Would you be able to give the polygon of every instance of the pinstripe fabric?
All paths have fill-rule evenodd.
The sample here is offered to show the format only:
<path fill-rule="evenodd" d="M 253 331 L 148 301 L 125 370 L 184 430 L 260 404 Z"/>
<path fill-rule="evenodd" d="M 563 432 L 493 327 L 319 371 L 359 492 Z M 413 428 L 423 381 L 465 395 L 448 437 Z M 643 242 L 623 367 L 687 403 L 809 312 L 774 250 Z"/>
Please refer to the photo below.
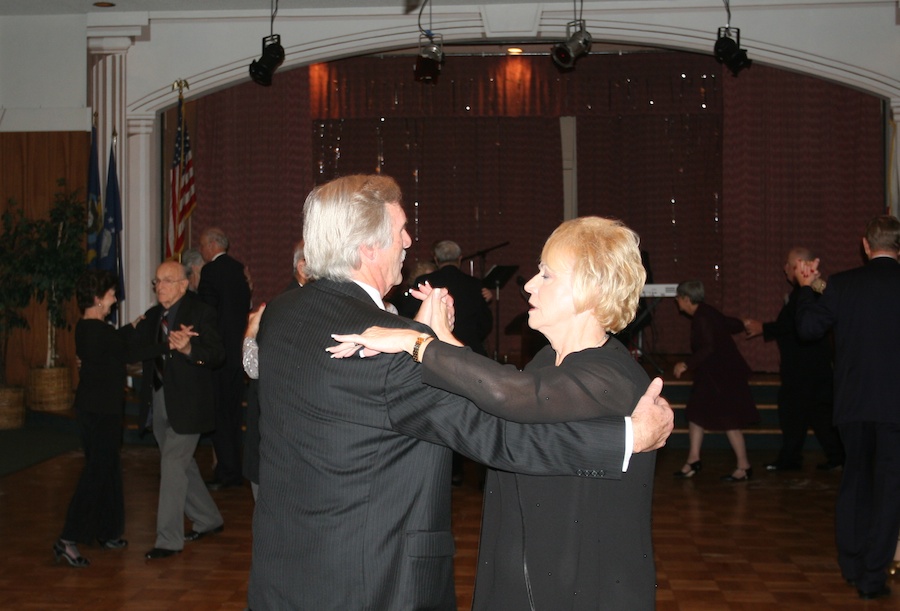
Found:
<path fill-rule="evenodd" d="M 460 397 L 422 385 L 420 368 L 406 354 L 362 359 L 331 360 L 324 348 L 332 343 L 330 332 L 359 332 L 374 324 L 396 327 L 416 324 L 380 311 L 357 285 L 323 280 L 284 294 L 268 304 L 260 329 L 260 492 L 254 516 L 254 543 L 248 602 L 251 609 L 370 610 L 456 609 L 452 560 L 454 549 L 450 521 L 450 448 L 497 468 L 534 474 L 571 475 L 588 472 L 600 477 L 620 478 L 625 424 L 621 419 L 552 425 L 525 425 L 510 423 L 485 414 Z"/>

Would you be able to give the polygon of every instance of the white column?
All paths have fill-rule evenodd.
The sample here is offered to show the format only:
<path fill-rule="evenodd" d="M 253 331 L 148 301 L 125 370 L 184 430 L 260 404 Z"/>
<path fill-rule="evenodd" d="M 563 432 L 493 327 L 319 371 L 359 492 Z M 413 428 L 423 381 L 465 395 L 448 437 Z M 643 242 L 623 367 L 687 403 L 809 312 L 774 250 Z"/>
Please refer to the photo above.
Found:
<path fill-rule="evenodd" d="M 127 120 L 127 171 L 129 178 L 127 191 L 123 190 L 123 215 L 124 233 L 127 238 L 124 245 L 124 257 L 126 296 L 124 311 L 126 320 L 132 320 L 156 302 L 151 281 L 162 258 L 161 246 L 160 181 L 154 178 L 160 176 L 160 163 L 155 144 L 159 138 L 159 124 L 154 115 L 141 117 L 129 116 Z"/>
<path fill-rule="evenodd" d="M 155 114 L 148 117 L 128 117 L 126 103 L 127 55 L 142 27 L 134 25 L 88 26 L 87 45 L 90 56 L 89 104 L 97 126 L 99 163 L 104 202 L 110 148 L 114 146 L 123 216 L 123 232 L 121 238 L 125 295 L 123 306 L 124 322 L 132 320 L 156 300 L 149 283 L 160 258 L 158 204 L 158 186 L 152 177 L 158 175 L 158 161 L 154 155 Z"/>

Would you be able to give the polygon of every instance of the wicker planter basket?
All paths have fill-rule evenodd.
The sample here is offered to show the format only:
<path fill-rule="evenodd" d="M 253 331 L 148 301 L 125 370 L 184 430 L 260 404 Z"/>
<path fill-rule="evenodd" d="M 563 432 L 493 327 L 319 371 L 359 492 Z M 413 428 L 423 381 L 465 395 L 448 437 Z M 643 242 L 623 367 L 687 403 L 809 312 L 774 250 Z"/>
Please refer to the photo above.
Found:
<path fill-rule="evenodd" d="M 68 368 L 64 367 L 54 368 L 35 368 L 30 370 L 27 387 L 27 399 L 28 405 L 33 411 L 52 412 L 68 411 L 71 407 L 72 397 L 70 374 Z"/>
<path fill-rule="evenodd" d="M 24 393 L 24 388 L 10 387 L 0 387 L 0 430 L 13 429 L 21 428 L 24 424 L 25 418 Z"/>

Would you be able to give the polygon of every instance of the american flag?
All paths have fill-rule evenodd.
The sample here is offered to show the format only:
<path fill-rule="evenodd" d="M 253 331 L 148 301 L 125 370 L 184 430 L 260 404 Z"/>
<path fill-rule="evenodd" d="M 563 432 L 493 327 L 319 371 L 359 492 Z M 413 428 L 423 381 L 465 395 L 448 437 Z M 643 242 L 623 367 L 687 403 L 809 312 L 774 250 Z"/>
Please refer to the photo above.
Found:
<path fill-rule="evenodd" d="M 196 205 L 196 200 L 191 150 L 189 136 L 183 117 L 183 98 L 179 96 L 178 117 L 173 164 L 171 170 L 171 201 L 168 214 L 166 241 L 166 258 L 171 258 L 180 255 L 185 245 L 185 226 Z"/>

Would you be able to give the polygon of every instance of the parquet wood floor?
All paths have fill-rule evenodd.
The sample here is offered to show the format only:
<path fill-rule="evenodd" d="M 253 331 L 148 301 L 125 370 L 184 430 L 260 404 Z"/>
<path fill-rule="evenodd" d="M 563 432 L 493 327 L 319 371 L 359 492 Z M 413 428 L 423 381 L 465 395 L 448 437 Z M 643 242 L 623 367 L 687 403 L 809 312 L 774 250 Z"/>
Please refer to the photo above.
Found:
<path fill-rule="evenodd" d="M 733 458 L 727 449 L 704 452 L 704 470 L 692 480 L 676 481 L 671 475 L 683 462 L 684 450 L 669 449 L 660 452 L 656 479 L 654 529 L 659 585 L 656 605 L 660 611 L 751 610 L 773 609 L 830 611 L 862 609 L 900 609 L 900 579 L 893 583 L 895 591 L 887 600 L 859 601 L 855 591 L 842 581 L 836 565 L 832 534 L 833 502 L 841 473 L 820 473 L 813 468 L 820 456 L 810 452 L 803 472 L 771 474 L 762 471 L 748 484 L 725 484 L 718 476 L 731 471 Z M 0 609 L 51 611 L 77 609 L 110 610 L 244 610 L 250 553 L 250 523 L 253 503 L 249 488 L 224 490 L 213 494 L 227 522 L 223 534 L 187 545 L 183 554 L 164 560 L 145 562 L 142 554 L 153 546 L 159 457 L 155 447 L 126 446 L 123 451 L 129 547 L 121 552 L 83 546 L 82 551 L 93 563 L 87 570 L 54 564 L 50 546 L 58 535 L 81 462 L 81 453 L 72 452 L 0 479 Z M 456 571 L 459 610 L 470 608 L 481 508 L 476 469 L 470 463 L 465 484 L 453 492 L 454 528 L 458 545 Z M 202 446 L 197 455 L 202 470 L 209 471 L 210 449 Z M 751 459 L 759 471 L 771 455 L 751 452 Z"/>

